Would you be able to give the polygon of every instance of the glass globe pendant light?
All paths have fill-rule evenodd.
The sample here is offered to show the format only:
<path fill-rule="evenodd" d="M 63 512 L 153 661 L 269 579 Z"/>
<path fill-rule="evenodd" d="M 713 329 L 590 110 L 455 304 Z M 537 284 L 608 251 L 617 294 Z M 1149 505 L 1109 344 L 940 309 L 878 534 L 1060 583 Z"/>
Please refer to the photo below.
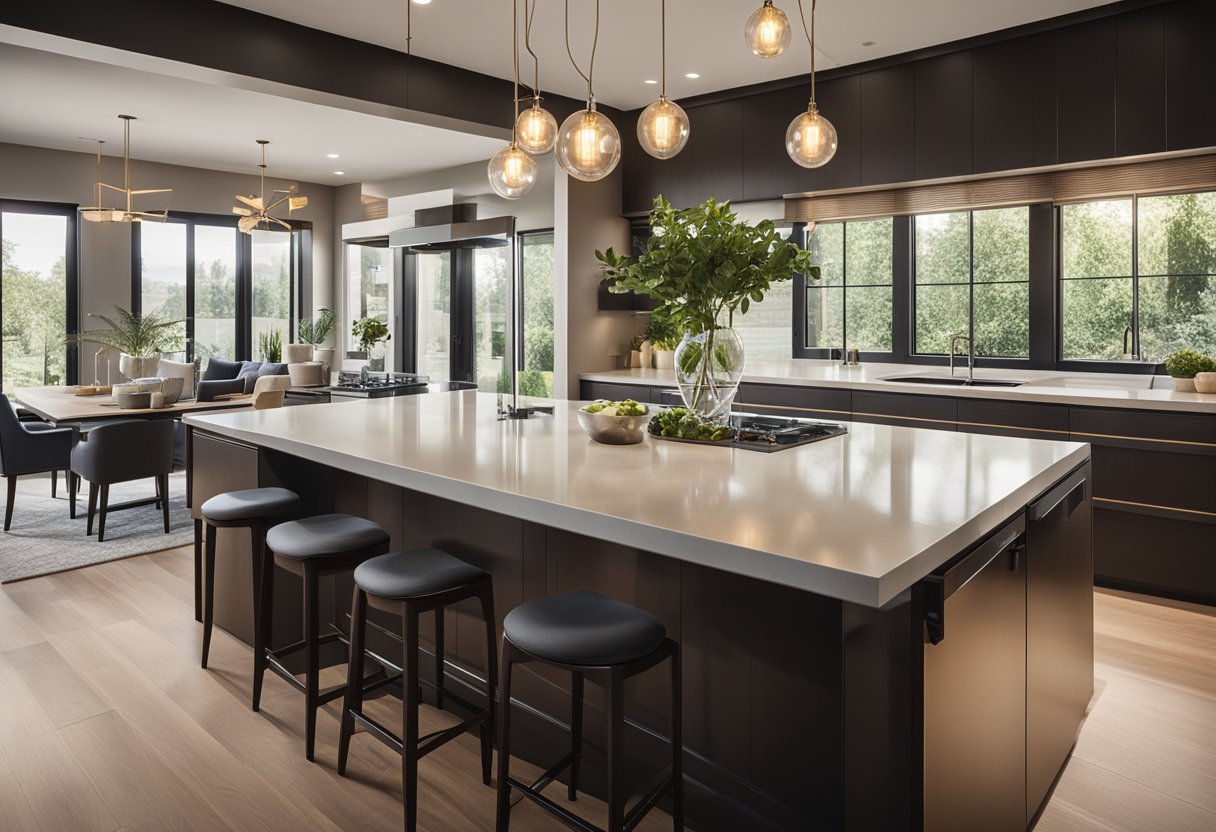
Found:
<path fill-rule="evenodd" d="M 536 0 L 531 0 L 531 5 L 525 0 L 525 48 L 534 60 L 534 82 L 532 86 L 532 105 L 518 116 L 515 125 L 515 133 L 518 146 L 526 152 L 537 155 L 546 153 L 553 149 L 557 139 L 558 125 L 553 115 L 541 106 L 541 100 L 539 84 L 539 59 L 530 44 L 530 36 Z"/>
<path fill-rule="evenodd" d="M 611 174 L 619 162 L 621 151 L 620 135 L 610 120 L 597 111 L 593 90 L 594 59 L 598 41 L 600 2 L 596 0 L 595 29 L 588 72 L 584 74 L 575 61 L 569 45 L 569 0 L 566 0 L 565 15 L 567 52 L 576 70 L 587 82 L 588 97 L 586 109 L 573 113 L 560 125 L 556 147 L 557 162 L 567 174 L 582 181 L 597 181 Z"/>
<path fill-rule="evenodd" d="M 689 117 L 678 104 L 667 99 L 665 92 L 666 64 L 665 57 L 665 0 L 661 0 L 662 84 L 660 97 L 643 111 L 637 123 L 637 133 L 640 145 L 650 155 L 659 159 L 669 159 L 678 154 L 687 143 L 690 133 Z"/>
<path fill-rule="evenodd" d="M 799 10 L 804 30 L 810 49 L 810 98 L 807 111 L 798 115 L 790 124 L 786 133 L 786 150 L 792 160 L 804 168 L 817 168 L 831 161 L 837 149 L 837 131 L 828 119 L 819 113 L 815 98 L 815 75 L 814 64 L 815 54 L 814 21 L 816 0 L 812 0 L 811 25 L 808 33 L 801 0 L 799 0 Z"/>
<path fill-rule="evenodd" d="M 763 5 L 750 16 L 746 24 L 744 34 L 748 47 L 756 56 L 767 59 L 776 57 L 784 52 L 791 40 L 792 30 L 785 12 L 773 6 L 773 0 L 764 0 Z"/>
<path fill-rule="evenodd" d="M 488 164 L 488 176 L 490 185 L 496 194 L 505 199 L 519 199 L 529 193 L 537 180 L 537 165 L 530 155 L 518 146 L 515 126 L 519 119 L 519 65 L 517 4 L 516 0 L 512 0 L 513 4 L 514 103 L 515 117 L 513 124 L 511 141 L 491 157 Z"/>

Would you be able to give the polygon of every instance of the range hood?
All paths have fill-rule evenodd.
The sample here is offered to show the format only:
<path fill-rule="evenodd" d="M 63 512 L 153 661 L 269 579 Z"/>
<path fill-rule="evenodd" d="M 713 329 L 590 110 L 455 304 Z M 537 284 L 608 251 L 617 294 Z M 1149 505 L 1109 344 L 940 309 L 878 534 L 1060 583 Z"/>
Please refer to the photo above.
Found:
<path fill-rule="evenodd" d="M 414 227 L 390 231 L 388 239 L 388 247 L 402 248 L 411 253 L 446 251 L 459 249 L 499 247 L 509 245 L 515 234 L 515 217 L 507 216 L 477 220 L 477 206 L 474 202 L 416 210 Z"/>

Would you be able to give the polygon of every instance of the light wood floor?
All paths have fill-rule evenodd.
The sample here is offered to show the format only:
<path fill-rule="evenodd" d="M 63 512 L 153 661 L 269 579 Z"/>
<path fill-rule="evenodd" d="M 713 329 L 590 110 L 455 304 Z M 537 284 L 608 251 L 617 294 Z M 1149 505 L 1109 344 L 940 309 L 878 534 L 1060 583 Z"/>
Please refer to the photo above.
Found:
<path fill-rule="evenodd" d="M 248 711 L 249 649 L 217 629 L 209 672 L 198 669 L 199 627 L 192 618 L 191 555 L 183 548 L 0 587 L 0 828 L 8 832 L 105 832 L 145 830 L 267 830 L 400 830 L 400 762 L 389 750 L 365 736 L 354 741 L 348 779 L 336 775 L 337 704 L 319 722 L 317 765 L 303 761 L 300 696 L 269 674 L 261 716 Z M 1211 610 L 1099 591 L 1097 598 L 1098 696 L 1075 753 L 1038 827 L 1045 832 L 1084 830 L 1130 832 L 1216 829 L 1216 617 Z M 422 761 L 420 823 L 428 832 L 464 832 L 492 829 L 493 791 L 480 784 L 476 739 L 469 734 Z M 529 804 L 519 804 L 512 829 L 545 832 L 564 828 Z M 603 823 L 602 805 L 580 797 L 578 810 Z M 386 699 L 380 717 L 390 725 L 399 724 L 397 701 Z M 652 814 L 643 829 L 670 829 L 668 819 Z M 424 709 L 424 731 L 447 718 Z"/>

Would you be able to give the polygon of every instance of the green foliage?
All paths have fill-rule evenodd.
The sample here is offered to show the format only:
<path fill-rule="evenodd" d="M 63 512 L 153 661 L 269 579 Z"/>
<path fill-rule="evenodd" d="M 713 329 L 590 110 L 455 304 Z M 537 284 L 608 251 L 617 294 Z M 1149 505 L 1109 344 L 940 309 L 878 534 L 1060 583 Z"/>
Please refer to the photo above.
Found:
<path fill-rule="evenodd" d="M 550 397 L 552 393 L 551 373 L 548 379 L 545 373 L 539 370 L 527 369 L 519 374 L 518 383 L 518 390 L 520 395 L 534 397 Z"/>
<path fill-rule="evenodd" d="M 638 257 L 617 254 L 611 249 L 596 253 L 615 292 L 633 291 L 655 298 L 664 314 L 680 329 L 697 333 L 717 328 L 725 315 L 725 325 L 730 326 L 735 312 L 746 313 L 752 304 L 761 302 L 773 284 L 791 280 L 797 274 L 807 274 L 810 279 L 818 281 L 819 269 L 811 263 L 810 253 L 783 239 L 770 220 L 753 225 L 740 221 L 727 204 L 712 199 L 686 210 L 673 209 L 667 199 L 657 196 L 650 218 L 653 234 Z"/>
<path fill-rule="evenodd" d="M 259 353 L 263 358 L 263 360 L 273 363 L 277 363 L 281 362 L 282 354 L 282 333 L 280 329 L 276 328 L 271 331 L 260 333 L 258 337 L 258 345 Z"/>
<path fill-rule="evenodd" d="M 55 384 L 66 374 L 66 351 L 64 347 L 64 333 L 66 329 L 66 294 L 65 261 L 62 256 L 53 264 L 50 276 L 18 268 L 13 260 L 17 245 L 12 239 L 3 239 L 0 307 L 3 311 L 3 390 L 11 394 L 12 388 Z"/>
<path fill-rule="evenodd" d="M 351 335 L 356 338 L 361 351 L 370 352 L 377 344 L 388 341 L 391 337 L 387 324 L 377 318 L 371 317 L 366 317 L 353 322 Z"/>
<path fill-rule="evenodd" d="M 679 342 L 681 334 L 669 315 L 662 311 L 656 309 L 651 315 L 643 334 L 644 339 L 649 341 L 654 349 L 663 350 L 674 350 Z"/>
<path fill-rule="evenodd" d="M 722 441 L 733 437 L 733 429 L 728 425 L 703 420 L 691 410 L 679 407 L 660 410 L 647 425 L 648 433 L 658 436 L 704 441 Z"/>
<path fill-rule="evenodd" d="M 1182 349 L 1174 352 L 1165 359 L 1164 366 L 1171 377 L 1184 379 L 1193 378 L 1199 373 L 1208 372 L 1216 372 L 1216 360 L 1210 357 L 1189 349 Z"/>
<path fill-rule="evenodd" d="M 102 315 L 93 315 L 105 324 L 104 328 L 88 331 L 67 337 L 67 343 L 78 344 L 89 342 L 113 349 L 137 357 L 144 357 L 157 353 L 180 349 L 185 337 L 179 328 L 184 321 L 166 319 L 156 312 L 140 316 L 114 305 L 115 319 Z"/>
<path fill-rule="evenodd" d="M 323 344 L 333 332 L 336 327 L 336 313 L 327 306 L 319 309 L 315 318 L 302 318 L 298 323 L 298 338 L 301 343 L 317 346 Z"/>

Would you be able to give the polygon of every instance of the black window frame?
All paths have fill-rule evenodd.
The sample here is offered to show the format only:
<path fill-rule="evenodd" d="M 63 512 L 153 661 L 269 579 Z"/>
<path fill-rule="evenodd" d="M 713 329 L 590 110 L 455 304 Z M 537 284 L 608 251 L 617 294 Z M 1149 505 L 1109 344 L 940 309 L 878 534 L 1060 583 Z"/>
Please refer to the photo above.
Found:
<path fill-rule="evenodd" d="M 289 252 L 290 282 L 289 321 L 286 342 L 294 341 L 305 300 L 311 301 L 311 265 L 312 222 L 289 220 L 291 238 Z M 238 231 L 236 235 L 235 312 L 235 343 L 233 360 L 253 360 L 252 327 L 252 236 Z M 198 226 L 237 228 L 240 217 L 193 212 L 171 211 L 166 222 L 186 225 L 186 344 L 185 357 L 188 362 L 195 360 L 195 279 L 196 271 L 194 229 Z M 131 312 L 142 315 L 142 260 L 141 233 L 142 221 L 131 225 Z"/>
<path fill-rule="evenodd" d="M 516 358 L 515 370 L 517 374 L 527 369 L 525 365 L 525 311 L 527 303 L 526 284 L 524 277 L 524 241 L 526 237 L 545 235 L 552 236 L 556 245 L 555 227 L 548 227 L 517 231 L 514 242 L 515 248 L 514 255 L 516 259 L 515 272 L 517 276 L 518 288 L 517 294 L 518 302 L 515 312 L 517 337 L 515 346 Z"/>
<path fill-rule="evenodd" d="M 79 205 L 75 203 L 0 198 L 0 238 L 3 238 L 3 213 L 9 212 L 48 216 L 64 216 L 66 221 L 65 260 L 66 301 L 65 316 L 65 339 L 81 333 L 80 295 L 81 291 L 79 265 L 80 237 Z M 81 346 L 68 344 L 65 348 L 65 385 L 79 384 Z M 0 367 L 3 360 L 3 338 L 0 336 Z M 0 321 L 3 321 L 3 299 L 0 295 Z"/>

